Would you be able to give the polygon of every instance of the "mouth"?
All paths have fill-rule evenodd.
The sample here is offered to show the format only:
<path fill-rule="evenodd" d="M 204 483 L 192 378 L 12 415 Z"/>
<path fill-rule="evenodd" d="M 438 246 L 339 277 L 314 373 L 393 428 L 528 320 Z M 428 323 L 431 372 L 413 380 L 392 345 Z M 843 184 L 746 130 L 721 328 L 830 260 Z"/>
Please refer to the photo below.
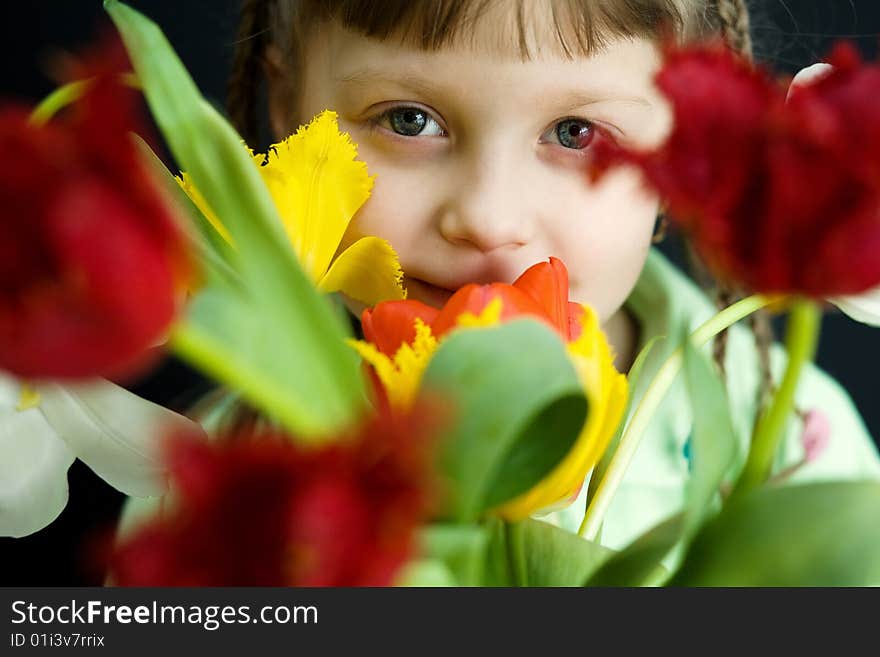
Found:
<path fill-rule="evenodd" d="M 417 278 L 405 277 L 404 284 L 407 289 L 409 299 L 415 299 L 435 308 L 441 309 L 456 291 L 448 289 Z"/>

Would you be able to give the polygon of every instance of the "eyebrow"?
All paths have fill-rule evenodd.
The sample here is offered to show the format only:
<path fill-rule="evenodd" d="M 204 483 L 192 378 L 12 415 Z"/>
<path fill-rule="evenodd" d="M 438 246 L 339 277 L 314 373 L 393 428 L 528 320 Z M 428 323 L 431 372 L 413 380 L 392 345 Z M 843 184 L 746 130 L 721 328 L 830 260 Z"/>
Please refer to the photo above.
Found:
<path fill-rule="evenodd" d="M 335 78 L 337 82 L 344 85 L 366 87 L 380 83 L 390 83 L 409 88 L 415 91 L 427 94 L 439 91 L 438 87 L 411 73 L 403 73 L 391 76 L 384 72 L 370 68 L 363 68 L 343 76 Z"/>
<path fill-rule="evenodd" d="M 568 111 L 602 103 L 623 103 L 653 108 L 653 103 L 646 98 L 637 94 L 632 94 L 622 89 L 604 89 L 598 88 L 589 91 L 581 90 L 576 91 L 568 90 L 559 94 L 544 92 L 535 100 L 538 107 L 550 106 L 563 107 Z M 415 74 L 407 72 L 393 75 L 371 68 L 362 68 L 343 76 L 335 78 L 337 82 L 346 86 L 367 87 L 377 84 L 393 84 L 426 95 L 446 92 L 445 88 L 432 83 Z"/>

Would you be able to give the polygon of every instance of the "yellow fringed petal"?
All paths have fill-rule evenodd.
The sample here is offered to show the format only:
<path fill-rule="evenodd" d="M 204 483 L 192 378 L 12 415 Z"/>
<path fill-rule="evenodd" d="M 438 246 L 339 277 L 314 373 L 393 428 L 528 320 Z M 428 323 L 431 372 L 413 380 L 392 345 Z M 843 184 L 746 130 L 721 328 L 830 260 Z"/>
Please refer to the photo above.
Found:
<path fill-rule="evenodd" d="M 403 275 L 396 253 L 388 242 L 376 237 L 366 237 L 357 241 L 342 252 L 333 262 L 329 270 L 318 282 L 319 289 L 325 293 L 340 291 L 370 307 L 382 301 L 406 299 L 406 292 L 402 284 Z"/>
<path fill-rule="evenodd" d="M 381 352 L 372 343 L 350 339 L 348 342 L 366 362 L 373 366 L 387 394 L 392 406 L 403 409 L 409 408 L 416 398 L 423 375 L 437 347 L 437 340 L 433 335 L 429 326 L 417 318 L 415 322 L 415 338 L 412 344 L 403 343 L 392 358 Z"/>
<path fill-rule="evenodd" d="M 627 382 L 625 376 L 614 369 L 612 352 L 593 310 L 586 305 L 582 323 L 583 329 L 579 338 L 567 345 L 569 356 L 582 383 L 589 403 L 589 413 L 586 423 L 570 451 L 554 469 L 533 488 L 494 510 L 496 514 L 509 520 L 519 520 L 561 502 L 569 502 L 572 495 L 578 491 L 590 469 L 594 467 L 607 447 L 622 418 L 627 396 Z"/>
<path fill-rule="evenodd" d="M 185 172 L 181 172 L 181 177 L 175 179 L 193 203 L 201 212 L 206 219 L 224 240 L 231 245 L 232 239 L 230 234 L 225 226 L 210 207 L 198 189 L 194 185 L 190 176 Z"/>
<path fill-rule="evenodd" d="M 291 245 L 305 273 L 324 292 L 342 291 L 351 297 L 368 305 L 374 305 L 380 301 L 404 299 L 407 295 L 402 285 L 403 274 L 396 254 L 390 244 L 376 237 L 367 237 L 357 241 L 333 260 L 343 236 L 354 215 L 370 195 L 374 178 L 368 175 L 366 164 L 356 160 L 358 150 L 348 134 L 339 132 L 336 112 L 326 110 L 288 138 L 270 147 L 266 154 L 255 154 L 248 149 L 276 207 Z M 229 232 L 184 171 L 177 181 L 211 224 L 229 244 L 233 244 Z"/>
<path fill-rule="evenodd" d="M 356 147 L 348 135 L 339 131 L 336 112 L 326 110 L 291 136 L 270 148 L 259 171 L 273 199 L 295 252 L 310 280 L 317 282 L 324 276 L 353 216 L 369 196 L 374 180 L 368 175 L 366 164 L 356 160 L 357 152 Z"/>

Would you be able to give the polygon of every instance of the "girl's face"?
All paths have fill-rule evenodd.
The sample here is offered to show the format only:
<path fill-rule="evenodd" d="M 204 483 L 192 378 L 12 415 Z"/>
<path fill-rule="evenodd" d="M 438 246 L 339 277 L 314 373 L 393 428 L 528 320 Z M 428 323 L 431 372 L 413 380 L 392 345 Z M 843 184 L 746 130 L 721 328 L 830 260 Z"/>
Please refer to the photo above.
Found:
<path fill-rule="evenodd" d="M 389 40 L 370 39 L 332 24 L 315 31 L 306 46 L 298 107 L 292 112 L 277 103 L 272 111 L 279 137 L 326 108 L 338 111 L 341 129 L 350 133 L 376 182 L 371 196 L 350 225 L 341 248 L 368 234 L 388 239 L 400 257 L 410 297 L 438 307 L 463 283 L 511 282 L 528 267 L 553 255 L 563 260 L 569 269 L 571 299 L 592 305 L 605 323 L 615 315 L 635 284 L 647 254 L 658 207 L 657 199 L 642 190 L 636 173 L 622 169 L 593 186 L 586 178 L 585 164 L 597 139 L 609 138 L 645 147 L 660 142 L 668 130 L 671 115 L 652 82 L 660 60 L 654 45 L 645 40 L 618 40 L 594 57 L 567 59 L 559 53 L 552 27 L 540 28 L 529 43 L 534 60 L 523 63 L 516 53 L 499 53 L 499 47 L 460 47 L 430 53 Z M 497 23 L 485 15 L 476 28 L 474 44 L 497 44 Z"/>

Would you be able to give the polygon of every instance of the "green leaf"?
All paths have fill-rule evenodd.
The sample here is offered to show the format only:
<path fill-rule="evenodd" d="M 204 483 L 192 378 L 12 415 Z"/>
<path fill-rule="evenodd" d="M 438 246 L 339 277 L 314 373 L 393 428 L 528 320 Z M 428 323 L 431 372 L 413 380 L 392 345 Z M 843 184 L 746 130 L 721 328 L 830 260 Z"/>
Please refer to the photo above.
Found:
<path fill-rule="evenodd" d="M 478 586 L 482 584 L 484 575 L 484 564 L 489 536 L 488 527 L 477 525 L 445 524 L 436 523 L 426 527 L 421 534 L 422 553 L 424 557 L 433 561 L 443 563 L 453 578 L 455 586 Z"/>
<path fill-rule="evenodd" d="M 516 578 L 509 549 L 507 523 L 496 517 L 490 517 L 485 520 L 485 524 L 489 538 L 486 550 L 483 585 L 487 587 L 509 587 L 516 586 Z"/>
<path fill-rule="evenodd" d="M 585 416 L 586 398 L 578 395 L 570 395 L 556 400 L 539 410 L 537 416 L 529 420 L 498 466 L 496 475 L 489 485 L 484 503 L 485 508 L 492 508 L 526 491 L 538 482 L 562 460 L 572 447 L 571 427 Z"/>
<path fill-rule="evenodd" d="M 437 560 L 419 559 L 408 563 L 397 576 L 393 586 L 404 587 L 452 587 L 459 586 L 453 574 L 444 562 Z"/>
<path fill-rule="evenodd" d="M 235 244 L 233 267 L 241 277 L 245 291 L 221 285 L 211 285 L 192 305 L 186 319 L 173 329 L 171 345 L 182 358 L 233 388 L 238 389 L 249 402 L 279 421 L 298 437 L 306 439 L 326 436 L 352 423 L 364 408 L 365 398 L 357 356 L 344 342 L 348 329 L 304 274 L 284 232 L 270 196 L 236 130 L 205 101 L 159 28 L 138 12 L 114 0 L 106 0 L 105 6 L 121 33 L 152 112 L 179 166 L 187 171 L 211 208 L 219 210 Z M 237 316 L 235 327 L 221 325 Z"/>
<path fill-rule="evenodd" d="M 182 189 L 171 173 L 143 139 L 137 135 L 131 135 L 142 156 L 142 159 L 157 181 L 177 206 L 184 209 L 186 217 L 190 219 L 189 223 L 182 227 L 190 242 L 196 251 L 205 273 L 211 281 L 218 276 L 225 277 L 228 285 L 241 286 L 241 278 L 232 268 L 229 263 L 233 260 L 230 245 L 226 243 Z"/>
<path fill-rule="evenodd" d="M 728 504 L 718 516 L 708 522 L 697 535 L 679 571 L 669 583 L 674 586 L 880 586 L 880 483 L 872 481 L 828 482 L 760 489 Z"/>
<path fill-rule="evenodd" d="M 449 515 L 456 520 L 466 522 L 475 520 L 485 511 L 530 489 L 561 461 L 577 439 L 586 417 L 587 405 L 583 390 L 562 342 L 553 330 L 533 319 L 523 319 L 490 328 L 459 330 L 444 340 L 425 372 L 424 385 L 451 400 L 456 411 L 455 423 L 447 430 L 444 442 L 443 467 L 449 481 Z"/>
<path fill-rule="evenodd" d="M 616 451 L 625 427 L 626 421 L 629 416 L 633 399 L 633 392 L 637 389 L 644 366 L 655 345 L 666 336 L 658 335 L 649 340 L 638 354 L 627 376 L 628 397 L 619 427 L 592 473 L 589 481 L 585 507 L 588 508 L 596 493 L 598 487 L 605 475 Z"/>
<path fill-rule="evenodd" d="M 686 541 L 697 530 L 717 495 L 724 476 L 736 457 L 737 441 L 724 384 L 707 356 L 696 350 L 686 335 L 683 340 L 684 373 L 693 416 L 693 428 L 690 439 L 691 461 L 691 471 L 686 494 L 685 516 L 683 530 Z"/>
<path fill-rule="evenodd" d="M 683 514 L 678 514 L 662 522 L 638 538 L 625 549 L 608 559 L 587 582 L 586 586 L 595 587 L 632 587 L 656 584 L 663 580 L 667 573 L 661 564 L 662 560 L 680 539 L 683 526 Z"/>
<path fill-rule="evenodd" d="M 676 545 L 682 542 L 686 545 L 692 535 L 699 527 L 717 494 L 723 477 L 735 456 L 736 440 L 724 386 L 708 358 L 694 348 L 687 335 L 682 339 L 684 373 L 694 418 L 693 430 L 691 436 L 692 463 L 691 476 L 687 485 L 685 511 L 666 520 L 638 538 L 629 546 L 606 563 L 590 582 L 589 586 L 636 586 L 659 583 L 668 573 L 661 566 L 662 561 Z"/>
<path fill-rule="evenodd" d="M 573 533 L 542 521 L 530 519 L 523 522 L 524 526 L 524 540 L 529 586 L 542 587 L 567 586 L 581 586 L 598 567 L 615 553 L 611 550 L 589 541 Z"/>
<path fill-rule="evenodd" d="M 580 587 L 596 569 L 613 555 L 613 551 L 551 524 L 535 519 L 529 519 L 516 523 L 507 523 L 493 518 L 490 523 L 491 540 L 487 553 L 487 586 L 510 586 L 521 585 L 520 578 L 524 579 L 527 587 Z M 524 558 L 522 575 L 515 573 L 513 550 L 518 550 Z M 519 546 L 512 545 L 512 540 L 519 541 Z"/>

